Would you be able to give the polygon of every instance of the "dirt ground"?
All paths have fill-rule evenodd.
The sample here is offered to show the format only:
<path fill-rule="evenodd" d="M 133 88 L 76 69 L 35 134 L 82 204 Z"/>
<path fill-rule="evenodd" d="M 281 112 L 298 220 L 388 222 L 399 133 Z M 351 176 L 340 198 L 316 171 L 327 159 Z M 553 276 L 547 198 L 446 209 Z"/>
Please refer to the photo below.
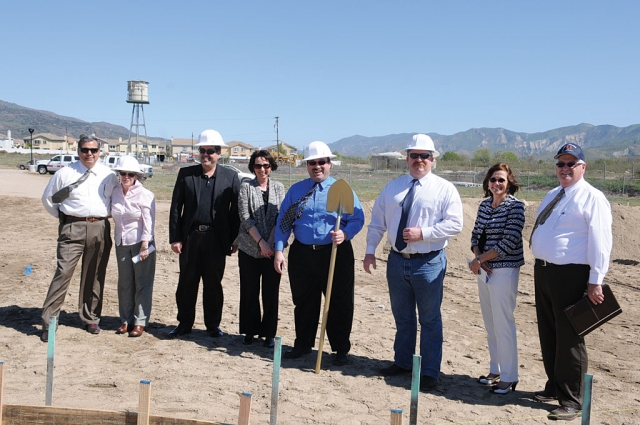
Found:
<path fill-rule="evenodd" d="M 170 340 L 165 337 L 176 323 L 175 291 L 178 278 L 177 256 L 171 252 L 168 242 L 168 202 L 158 202 L 156 234 L 158 253 L 150 331 L 138 339 L 114 334 L 119 324 L 116 287 L 117 273 L 113 250 L 106 287 L 101 334 L 90 335 L 80 327 L 77 315 L 78 276 L 74 277 L 59 322 L 55 351 L 54 406 L 126 411 L 137 411 L 139 380 L 151 380 L 151 414 L 205 420 L 229 424 L 237 423 L 240 391 L 253 394 L 251 423 L 269 423 L 273 352 L 259 344 L 244 346 L 238 331 L 239 294 L 237 256 L 228 258 L 224 282 L 225 304 L 221 327 L 228 335 L 212 340 L 204 330 L 200 300 L 194 333 L 180 340 Z M 436 392 L 419 394 L 418 424 L 547 423 L 546 414 L 554 405 L 533 402 L 532 392 L 542 389 L 545 382 L 535 318 L 532 257 L 529 251 L 522 269 L 516 313 L 519 349 L 520 381 L 516 391 L 504 396 L 491 394 L 487 388 L 476 383 L 477 376 L 488 373 L 488 352 L 475 281 L 465 262 L 479 199 L 464 199 L 465 227 L 446 250 L 449 262 L 442 309 L 445 335 L 441 382 Z M 383 378 L 376 371 L 393 359 L 394 322 L 389 306 L 383 249 L 378 249 L 378 269 L 368 276 L 362 269 L 366 228 L 355 238 L 356 262 L 356 303 L 350 364 L 344 367 L 333 367 L 326 342 L 322 373 L 314 374 L 316 352 L 300 359 L 282 361 L 277 421 L 283 424 L 334 424 L 347 425 L 388 423 L 392 407 L 402 409 L 408 424 L 410 401 L 410 378 L 406 376 Z M 41 307 L 55 268 L 57 220 L 46 213 L 39 200 L 48 178 L 17 170 L 0 170 L 0 361 L 5 363 L 4 404 L 45 405 L 47 345 L 39 341 Z M 592 424 L 640 424 L 640 371 L 638 365 L 640 338 L 640 284 L 636 281 L 640 267 L 627 260 L 640 260 L 640 208 L 614 204 L 614 243 L 611 268 L 606 278 L 625 312 L 587 337 L 593 385 Z M 281 282 L 279 334 L 285 346 L 294 343 L 293 309 L 287 276 Z M 537 205 L 528 205 L 526 235 L 530 233 Z M 373 202 L 364 203 L 368 220 Z M 26 277 L 23 270 L 31 264 L 33 272 Z"/>

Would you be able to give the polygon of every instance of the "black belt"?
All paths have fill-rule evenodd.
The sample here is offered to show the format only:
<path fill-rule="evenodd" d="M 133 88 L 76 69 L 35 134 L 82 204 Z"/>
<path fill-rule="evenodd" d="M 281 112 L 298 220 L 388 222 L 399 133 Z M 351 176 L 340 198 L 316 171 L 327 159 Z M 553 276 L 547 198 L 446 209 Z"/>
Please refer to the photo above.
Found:
<path fill-rule="evenodd" d="M 425 257 L 430 256 L 442 250 L 440 250 L 433 251 L 426 253 L 414 253 L 412 254 L 400 252 L 394 250 L 393 252 L 402 256 L 406 259 L 424 258 Z"/>
<path fill-rule="evenodd" d="M 295 243 L 299 244 L 307 248 L 314 250 L 321 250 L 332 246 L 332 244 L 317 245 L 315 244 L 310 245 L 304 244 L 300 242 L 297 240 L 295 240 Z"/>
<path fill-rule="evenodd" d="M 545 260 L 539 259 L 535 259 L 535 265 L 538 266 L 546 267 L 549 266 L 561 266 L 556 264 L 548 262 Z"/>
<path fill-rule="evenodd" d="M 207 225 L 201 224 L 195 226 L 195 230 L 203 232 L 211 230 L 213 230 L 213 225 Z"/>
<path fill-rule="evenodd" d="M 105 217 L 79 217 L 66 215 L 65 217 L 65 221 L 68 222 L 78 222 L 82 221 L 93 222 L 100 221 L 105 219 Z"/>

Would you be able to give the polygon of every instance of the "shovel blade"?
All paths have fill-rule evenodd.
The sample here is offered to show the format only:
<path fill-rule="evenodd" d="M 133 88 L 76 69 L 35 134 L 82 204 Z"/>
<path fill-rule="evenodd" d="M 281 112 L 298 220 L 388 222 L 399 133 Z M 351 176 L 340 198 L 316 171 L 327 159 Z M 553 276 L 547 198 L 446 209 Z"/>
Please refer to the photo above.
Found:
<path fill-rule="evenodd" d="M 349 184 L 345 180 L 341 179 L 333 183 L 329 189 L 327 196 L 327 206 L 326 208 L 328 212 L 337 212 L 340 214 L 354 214 L 354 197 L 353 192 Z"/>

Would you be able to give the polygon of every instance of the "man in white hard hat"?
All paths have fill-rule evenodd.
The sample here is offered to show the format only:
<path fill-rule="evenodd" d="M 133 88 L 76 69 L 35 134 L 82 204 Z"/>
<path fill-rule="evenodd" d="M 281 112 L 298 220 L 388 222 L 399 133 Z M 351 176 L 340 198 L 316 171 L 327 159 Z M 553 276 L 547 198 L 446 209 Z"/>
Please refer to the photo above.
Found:
<path fill-rule="evenodd" d="M 308 146 L 308 155 L 304 159 L 310 177 L 291 186 L 281 206 L 276 226 L 274 268 L 281 274 L 288 266 L 283 252 L 292 231 L 295 239 L 290 248 L 288 258 L 289 263 L 288 272 L 294 305 L 296 338 L 293 347 L 284 353 L 284 358 L 297 358 L 310 353 L 315 343 L 320 311 L 322 295 L 326 291 L 332 244 L 338 245 L 329 311 L 326 330 L 332 351 L 336 352 L 333 363 L 338 366 L 346 365 L 349 361 L 348 353 L 351 347 L 350 338 L 354 307 L 354 254 L 350 241 L 364 226 L 364 213 L 358 198 L 354 192 L 354 214 L 342 214 L 340 231 L 334 231 L 338 213 L 327 211 L 327 192 L 336 179 L 330 177 L 331 159 L 335 157 L 325 143 L 316 140 Z"/>
<path fill-rule="evenodd" d="M 420 325 L 421 382 L 420 389 L 427 392 L 438 385 L 442 355 L 443 332 L 442 328 L 441 305 L 443 294 L 443 284 L 447 263 L 445 249 L 449 239 L 461 232 L 463 225 L 463 211 L 460 197 L 453 184 L 432 173 L 434 158 L 439 156 L 430 137 L 424 134 L 417 134 L 409 141 L 405 150 L 409 173 L 390 182 L 384 187 L 372 210 L 372 219 L 368 228 L 366 253 L 363 265 L 365 272 L 371 273 L 370 267 L 376 268 L 375 250 L 387 231 L 387 242 L 392 248 L 388 256 L 387 275 L 391 306 L 397 328 L 394 346 L 395 355 L 393 364 L 379 371 L 382 376 L 411 374 L 412 358 L 415 352 L 417 331 L 416 308 Z"/>
<path fill-rule="evenodd" d="M 176 296 L 178 326 L 170 332 L 169 337 L 174 338 L 191 333 L 195 318 L 195 311 L 200 279 L 202 279 L 204 320 L 207 331 L 214 338 L 223 336 L 220 326 L 223 304 L 223 291 L 221 283 L 226 265 L 226 257 L 236 250 L 231 244 L 238 235 L 239 221 L 237 202 L 240 183 L 237 175 L 234 171 L 218 165 L 221 154 L 221 148 L 227 146 L 218 132 L 214 130 L 205 130 L 200 135 L 196 146 L 199 150 L 200 164 L 183 168 L 179 172 L 173 192 L 170 210 L 169 229 L 169 240 L 172 250 L 179 255 L 180 272 Z"/>
<path fill-rule="evenodd" d="M 119 183 L 113 171 L 99 162 L 100 152 L 100 142 L 93 136 L 82 136 L 78 142 L 78 153 L 80 160 L 58 171 L 50 180 L 42 196 L 43 205 L 48 212 L 59 219 L 57 255 L 57 268 L 49 288 L 43 307 L 42 316 L 43 330 L 41 341 L 47 342 L 49 325 L 52 317 L 57 317 L 63 304 L 68 288 L 78 262 L 82 256 L 82 269 L 78 310 L 80 319 L 88 332 L 97 335 L 100 331 L 99 325 L 102 307 L 102 298 L 109 255 L 112 245 L 108 217 L 110 213 L 112 191 Z"/>

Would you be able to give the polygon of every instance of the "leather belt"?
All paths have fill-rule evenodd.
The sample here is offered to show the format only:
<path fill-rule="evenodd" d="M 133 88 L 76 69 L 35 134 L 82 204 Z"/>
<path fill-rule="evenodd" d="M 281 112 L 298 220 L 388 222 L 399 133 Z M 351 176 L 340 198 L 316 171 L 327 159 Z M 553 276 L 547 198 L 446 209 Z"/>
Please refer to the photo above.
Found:
<path fill-rule="evenodd" d="M 202 224 L 200 225 L 196 225 L 196 230 L 203 232 L 211 230 L 213 230 L 213 225 L 206 225 Z"/>
<path fill-rule="evenodd" d="M 320 245 L 314 244 L 310 245 L 304 244 L 296 240 L 295 242 L 307 248 L 314 250 L 321 250 L 332 246 L 332 244 L 328 244 Z"/>
<path fill-rule="evenodd" d="M 105 219 L 105 217 L 81 217 L 71 216 L 67 215 L 65 221 L 68 222 L 81 222 L 79 221 L 93 222 L 100 221 Z"/>
<path fill-rule="evenodd" d="M 402 252 L 399 252 L 394 250 L 393 252 L 400 255 L 406 259 L 424 258 L 425 257 L 430 256 L 438 252 L 442 250 L 440 250 L 432 251 L 428 253 L 415 253 L 411 254 Z"/>
<path fill-rule="evenodd" d="M 557 264 L 551 263 L 541 259 L 535 259 L 535 265 L 544 267 L 551 266 L 558 266 Z"/>

